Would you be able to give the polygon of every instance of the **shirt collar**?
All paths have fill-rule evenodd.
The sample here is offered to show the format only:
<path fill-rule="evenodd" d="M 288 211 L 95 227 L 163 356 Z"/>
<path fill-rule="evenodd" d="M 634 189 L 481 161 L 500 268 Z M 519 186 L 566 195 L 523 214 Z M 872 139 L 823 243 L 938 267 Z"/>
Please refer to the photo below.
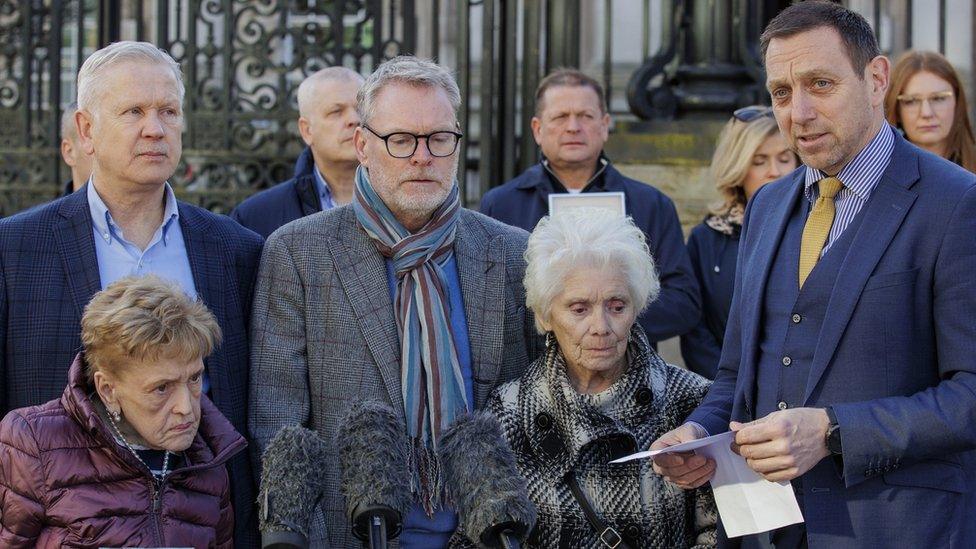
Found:
<path fill-rule="evenodd" d="M 607 157 L 601 152 L 598 161 L 596 169 L 594 173 L 580 191 L 583 192 L 587 191 L 593 184 L 599 180 L 606 170 L 609 164 Z M 562 192 L 568 192 L 566 187 L 551 168 L 548 159 L 543 156 L 541 163 L 544 169 L 549 176 L 555 190 Z"/>
<path fill-rule="evenodd" d="M 117 224 L 115 223 L 107 206 L 102 199 L 95 188 L 93 175 L 87 183 L 87 197 L 93 226 L 99 236 L 108 244 L 112 243 L 113 238 L 118 238 L 121 231 Z M 169 229 L 179 217 L 178 204 L 170 184 L 166 181 L 164 190 L 165 204 L 162 225 L 161 224 L 163 245 L 167 244 L 167 237 Z"/>
<path fill-rule="evenodd" d="M 836 176 L 853 194 L 866 201 L 880 180 L 889 163 L 894 147 L 894 131 L 888 123 L 883 123 L 877 134 L 862 151 L 857 154 Z M 820 170 L 807 166 L 805 173 L 805 196 L 812 202 L 817 199 L 816 184 L 819 180 L 829 176 Z"/>
<path fill-rule="evenodd" d="M 325 203 L 331 202 L 331 190 L 326 180 L 316 165 L 313 169 L 320 199 Z"/>

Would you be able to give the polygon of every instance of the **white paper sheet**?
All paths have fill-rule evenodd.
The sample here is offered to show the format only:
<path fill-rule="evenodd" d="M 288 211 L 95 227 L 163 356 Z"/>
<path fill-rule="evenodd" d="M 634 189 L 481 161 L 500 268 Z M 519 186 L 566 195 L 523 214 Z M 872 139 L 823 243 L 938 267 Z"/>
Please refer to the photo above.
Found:
<path fill-rule="evenodd" d="M 744 458 L 732 452 L 730 446 L 735 436 L 731 431 L 658 450 L 641 452 L 610 462 L 618 463 L 667 453 L 693 451 L 697 454 L 713 459 L 716 463 L 716 470 L 711 482 L 716 504 L 728 537 L 735 537 L 763 532 L 804 521 L 793 491 L 789 482 L 776 483 L 768 481 L 748 467 Z"/>

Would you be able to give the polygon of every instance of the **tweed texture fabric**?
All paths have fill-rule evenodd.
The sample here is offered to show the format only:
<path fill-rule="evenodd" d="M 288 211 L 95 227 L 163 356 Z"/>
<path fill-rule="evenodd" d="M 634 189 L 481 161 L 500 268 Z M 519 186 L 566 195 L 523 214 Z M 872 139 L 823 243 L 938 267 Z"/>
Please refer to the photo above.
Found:
<path fill-rule="evenodd" d="M 567 375 L 565 363 L 553 338 L 545 356 L 533 362 L 522 378 L 499 387 L 485 407 L 500 419 L 506 438 L 515 453 L 520 472 L 527 479 L 530 499 L 535 503 L 540 517 L 529 541 L 532 547 L 557 548 L 605 548 L 564 481 L 567 473 L 573 472 L 591 505 L 604 522 L 614 527 L 632 547 L 677 548 L 714 546 L 717 513 L 708 486 L 687 492 L 667 483 L 653 472 L 649 459 L 611 465 L 609 461 L 647 447 L 659 436 L 678 426 L 703 398 L 709 382 L 696 374 L 666 364 L 652 349 L 641 328 L 634 324 L 628 349 L 628 369 L 607 391 L 594 395 L 581 395 L 572 386 Z"/>
<path fill-rule="evenodd" d="M 252 316 L 252 360 L 248 424 L 255 443 L 252 457 L 259 463 L 260 451 L 283 425 L 302 424 L 332 441 L 351 404 L 368 399 L 386 402 L 404 419 L 401 380 L 400 344 L 383 256 L 356 220 L 352 206 L 345 206 L 302 218 L 279 229 L 267 241 L 260 266 Z M 463 208 L 460 213 L 454 247 L 471 349 L 475 410 L 483 406 L 489 393 L 500 383 L 517 378 L 543 350 L 530 312 L 526 309 L 523 285 L 527 233 Z M 338 466 L 328 470 L 328 488 L 312 523 L 311 542 L 314 547 L 357 548 L 362 544 L 352 537 L 344 500 L 341 494 Z"/>

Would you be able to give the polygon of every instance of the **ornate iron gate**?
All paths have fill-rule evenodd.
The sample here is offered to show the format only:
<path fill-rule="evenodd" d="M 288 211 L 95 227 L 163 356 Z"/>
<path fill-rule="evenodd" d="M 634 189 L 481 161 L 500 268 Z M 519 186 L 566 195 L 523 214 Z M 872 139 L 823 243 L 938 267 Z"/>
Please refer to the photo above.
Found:
<path fill-rule="evenodd" d="M 222 213 L 253 192 L 291 176 L 293 161 L 303 147 L 297 133 L 296 89 L 305 76 L 325 66 L 342 65 L 367 73 L 379 61 L 416 48 L 415 2 L 383 0 L 352 1 L 132 0 L 0 1 L 0 216 L 55 197 L 69 174 L 59 160 L 59 121 L 62 110 L 75 96 L 75 76 L 85 57 L 102 45 L 121 39 L 149 40 L 169 52 L 183 67 L 186 88 L 183 160 L 173 179 L 180 197 Z"/>

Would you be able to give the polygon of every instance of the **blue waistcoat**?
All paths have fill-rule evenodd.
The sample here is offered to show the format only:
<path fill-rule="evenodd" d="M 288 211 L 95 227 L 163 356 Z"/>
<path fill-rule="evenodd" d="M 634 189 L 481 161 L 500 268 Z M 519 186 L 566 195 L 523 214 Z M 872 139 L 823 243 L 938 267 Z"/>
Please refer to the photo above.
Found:
<path fill-rule="evenodd" d="M 801 196 L 794 209 L 771 268 L 764 298 L 755 398 L 757 419 L 772 412 L 792 407 L 801 406 L 830 296 L 837 279 L 837 275 L 860 224 L 862 215 L 858 214 L 810 273 L 801 290 L 798 286 L 798 267 L 801 238 L 810 207 L 809 202 Z"/>

